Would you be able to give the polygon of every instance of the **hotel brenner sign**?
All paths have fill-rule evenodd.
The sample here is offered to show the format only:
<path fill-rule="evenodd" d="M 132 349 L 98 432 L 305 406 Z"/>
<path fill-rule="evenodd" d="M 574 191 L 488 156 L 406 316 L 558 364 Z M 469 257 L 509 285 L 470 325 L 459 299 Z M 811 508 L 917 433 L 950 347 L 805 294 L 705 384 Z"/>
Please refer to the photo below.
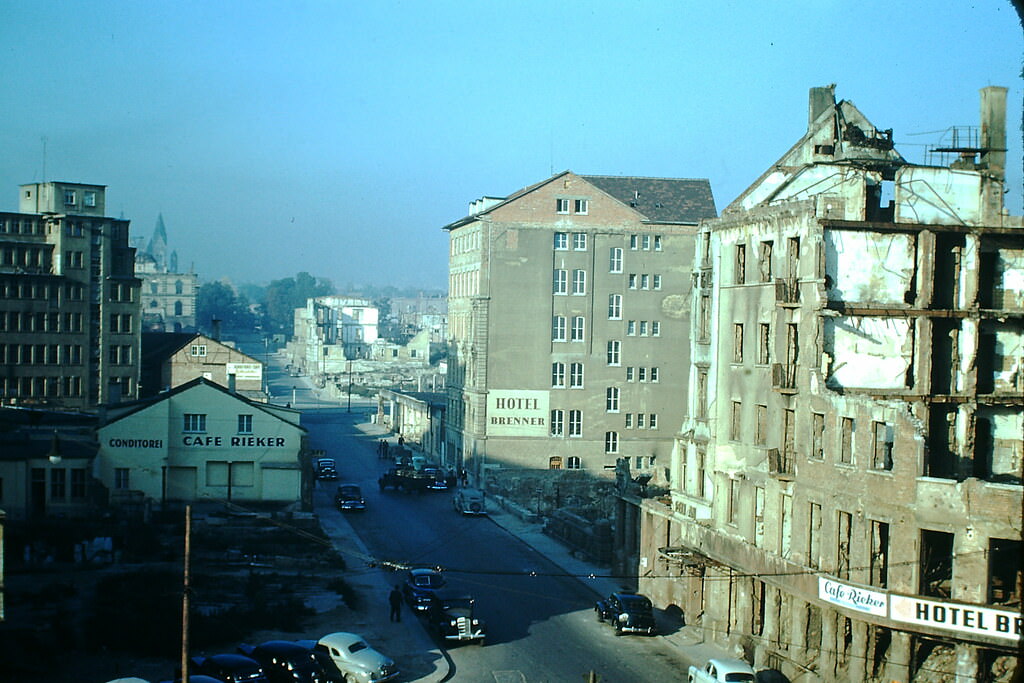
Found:
<path fill-rule="evenodd" d="M 549 396 L 547 391 L 517 390 L 493 390 L 488 393 L 487 404 L 487 436 L 549 437 Z"/>

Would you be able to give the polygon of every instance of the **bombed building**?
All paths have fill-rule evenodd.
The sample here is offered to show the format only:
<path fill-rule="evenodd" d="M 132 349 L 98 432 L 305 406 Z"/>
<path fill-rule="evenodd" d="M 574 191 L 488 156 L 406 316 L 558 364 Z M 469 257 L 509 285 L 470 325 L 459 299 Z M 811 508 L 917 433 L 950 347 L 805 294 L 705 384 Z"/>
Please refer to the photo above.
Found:
<path fill-rule="evenodd" d="M 945 673 L 994 681 L 1013 664 L 1020 637 L 1022 467 L 1024 423 L 1024 234 L 1020 216 L 1010 216 L 1003 206 L 1006 88 L 990 87 L 981 90 L 981 127 L 937 151 L 951 156 L 949 165 L 911 165 L 895 149 L 891 130 L 879 130 L 849 101 L 836 101 L 832 86 L 811 89 L 807 133 L 717 218 L 702 223 L 694 260 L 689 407 L 672 456 L 670 497 L 628 501 L 641 506 L 640 587 L 660 605 L 676 605 L 714 641 L 741 649 L 751 660 L 807 681 L 927 680 Z"/>

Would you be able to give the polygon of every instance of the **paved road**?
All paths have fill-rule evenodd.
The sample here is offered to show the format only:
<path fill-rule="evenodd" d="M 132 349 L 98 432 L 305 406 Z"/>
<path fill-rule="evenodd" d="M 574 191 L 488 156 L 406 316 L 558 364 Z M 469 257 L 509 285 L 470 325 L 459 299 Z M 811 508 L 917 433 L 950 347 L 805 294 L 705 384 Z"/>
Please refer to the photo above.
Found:
<path fill-rule="evenodd" d="M 617 638 L 606 624 L 597 624 L 593 612 L 594 592 L 515 536 L 487 518 L 464 518 L 453 511 L 448 493 L 409 494 L 378 490 L 376 478 L 385 465 L 376 457 L 377 434 L 368 434 L 355 423 L 366 416 L 338 410 L 311 411 L 303 416 L 313 448 L 323 448 L 338 461 L 341 479 L 361 484 L 367 500 L 367 512 L 345 516 L 371 556 L 396 563 L 442 565 L 451 586 L 472 594 L 488 627 L 487 646 L 465 645 L 448 649 L 449 680 L 512 682 L 548 682 L 582 681 L 587 671 L 598 671 L 602 683 L 680 680 L 687 668 L 678 651 L 660 637 L 651 638 L 631 636 Z M 328 496 L 319 496 L 320 505 L 330 505 Z"/>

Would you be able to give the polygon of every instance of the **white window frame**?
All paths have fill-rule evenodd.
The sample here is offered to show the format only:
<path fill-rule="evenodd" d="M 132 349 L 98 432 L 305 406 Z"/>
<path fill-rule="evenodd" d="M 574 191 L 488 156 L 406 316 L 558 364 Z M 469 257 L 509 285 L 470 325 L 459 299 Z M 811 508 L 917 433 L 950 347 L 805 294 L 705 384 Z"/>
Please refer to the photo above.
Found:
<path fill-rule="evenodd" d="M 97 204 L 96 203 L 97 196 L 95 191 L 84 191 L 83 196 L 83 206 L 90 208 L 95 208 Z"/>
<path fill-rule="evenodd" d="M 566 368 L 564 362 L 552 362 L 552 388 L 566 388 Z"/>
<path fill-rule="evenodd" d="M 659 377 L 660 375 L 659 371 L 659 367 L 655 366 L 650 368 L 650 381 L 655 383 L 660 381 Z"/>
<path fill-rule="evenodd" d="M 650 275 L 645 273 L 640 275 L 640 290 L 650 290 Z"/>
<path fill-rule="evenodd" d="M 253 434 L 253 414 L 238 414 L 238 434 Z"/>
<path fill-rule="evenodd" d="M 206 357 L 207 353 L 207 345 L 203 344 L 192 344 L 190 351 L 190 355 L 194 357 Z"/>
<path fill-rule="evenodd" d="M 609 340 L 607 344 L 607 364 L 610 366 L 621 366 L 621 340 Z"/>
<path fill-rule="evenodd" d="M 660 321 L 651 321 L 651 336 L 656 337 L 660 336 Z"/>
<path fill-rule="evenodd" d="M 610 454 L 614 454 L 619 452 L 619 436 L 617 432 L 613 431 L 610 431 L 605 433 L 605 453 Z"/>
<path fill-rule="evenodd" d="M 662 251 L 662 235 L 653 235 L 653 249 L 656 251 Z"/>
<path fill-rule="evenodd" d="M 583 429 L 582 426 L 582 411 L 578 410 L 569 410 L 568 417 L 568 428 L 567 435 L 571 438 L 581 438 Z"/>
<path fill-rule="evenodd" d="M 648 415 L 648 429 L 657 429 L 657 425 L 658 421 L 657 414 L 653 413 Z"/>
<path fill-rule="evenodd" d="M 609 273 L 623 273 L 623 249 L 620 247 L 611 247 L 609 253 Z"/>
<path fill-rule="evenodd" d="M 586 233 L 573 233 L 573 251 L 587 251 L 587 242 L 588 242 Z"/>
<path fill-rule="evenodd" d="M 568 456 L 565 461 L 566 463 L 566 469 L 575 469 L 577 470 L 582 469 L 580 456 Z"/>
<path fill-rule="evenodd" d="M 654 274 L 652 278 L 652 288 L 655 290 L 660 290 L 662 287 L 662 276 L 659 274 Z"/>
<path fill-rule="evenodd" d="M 552 341 L 557 342 L 566 342 L 566 316 L 552 316 Z"/>
<path fill-rule="evenodd" d="M 626 413 L 624 423 L 626 429 L 633 429 L 633 417 L 632 413 Z"/>
<path fill-rule="evenodd" d="M 627 325 L 626 332 L 627 336 L 636 336 L 636 320 L 628 320 Z"/>
<path fill-rule="evenodd" d="M 553 284 L 552 291 L 554 295 L 568 295 L 568 273 L 567 269 L 555 269 L 553 272 Z"/>
<path fill-rule="evenodd" d="M 628 277 L 628 288 L 632 290 L 636 290 L 638 281 L 637 274 L 631 273 Z"/>
<path fill-rule="evenodd" d="M 553 236 L 553 248 L 559 251 L 568 250 L 568 233 L 564 232 L 555 232 Z"/>
<path fill-rule="evenodd" d="M 585 369 L 583 363 L 575 362 L 570 364 L 569 383 L 569 388 L 584 388 L 585 382 Z"/>
<path fill-rule="evenodd" d="M 585 341 L 585 316 L 573 316 L 571 320 L 570 335 L 570 342 L 581 342 Z"/>
<path fill-rule="evenodd" d="M 183 427 L 182 431 L 185 433 L 206 433 L 206 421 L 207 415 L 205 414 L 183 413 Z"/>
<path fill-rule="evenodd" d="M 620 404 L 620 391 L 618 387 L 611 386 L 613 387 L 607 387 L 606 392 L 606 412 L 611 413 L 618 413 Z"/>
<path fill-rule="evenodd" d="M 642 250 L 650 250 L 651 246 L 651 235 L 646 234 L 641 236 L 641 240 Z"/>
<path fill-rule="evenodd" d="M 572 288 L 572 294 L 575 296 L 586 295 L 586 270 L 582 269 L 573 269 Z"/>
<path fill-rule="evenodd" d="M 574 199 L 573 202 L 573 213 L 581 215 L 587 215 L 589 210 L 589 201 L 586 199 Z"/>
<path fill-rule="evenodd" d="M 639 242 L 638 235 L 630 235 L 630 249 L 634 251 L 638 249 Z"/>
<path fill-rule="evenodd" d="M 550 434 L 553 436 L 564 436 L 564 411 L 561 409 L 553 409 L 550 413 Z"/>
<path fill-rule="evenodd" d="M 609 294 L 608 319 L 611 320 L 621 320 L 622 308 L 622 294 Z"/>
<path fill-rule="evenodd" d="M 570 206 L 570 200 L 566 198 L 556 198 L 556 214 L 569 214 Z"/>

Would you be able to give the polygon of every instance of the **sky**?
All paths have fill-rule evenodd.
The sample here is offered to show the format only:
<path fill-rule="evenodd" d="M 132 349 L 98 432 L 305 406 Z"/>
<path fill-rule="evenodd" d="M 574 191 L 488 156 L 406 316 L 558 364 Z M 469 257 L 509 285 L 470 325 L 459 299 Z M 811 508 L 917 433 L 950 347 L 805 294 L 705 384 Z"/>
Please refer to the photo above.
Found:
<path fill-rule="evenodd" d="M 1007 207 L 1022 214 L 1022 28 L 1010 0 L 930 0 L 926 5 L 875 0 L 794 0 L 782 3 L 728 0 L 453 1 L 73 0 L 0 1 L 0 210 L 17 211 L 17 185 L 47 180 L 107 185 L 107 214 L 130 219 L 133 242 L 145 246 L 161 213 L 182 270 L 192 267 L 202 280 L 263 284 L 303 272 L 347 284 L 446 289 L 448 237 L 442 226 L 467 215 L 469 202 L 483 196 L 504 196 L 567 169 L 582 174 L 708 179 L 720 211 L 806 132 L 808 89 L 835 83 L 837 98 L 851 101 L 880 129 L 893 128 L 897 150 L 909 161 L 923 164 L 928 148 L 942 145 L 951 126 L 979 126 L 979 88 L 990 85 L 1008 86 Z"/>

